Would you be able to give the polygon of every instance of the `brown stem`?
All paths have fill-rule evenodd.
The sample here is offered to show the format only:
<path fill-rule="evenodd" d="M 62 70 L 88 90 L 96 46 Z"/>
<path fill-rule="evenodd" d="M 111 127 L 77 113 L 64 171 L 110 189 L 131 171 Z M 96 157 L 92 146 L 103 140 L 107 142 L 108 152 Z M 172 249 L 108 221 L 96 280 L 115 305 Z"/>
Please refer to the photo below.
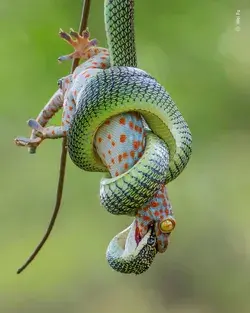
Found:
<path fill-rule="evenodd" d="M 46 242 L 52 230 L 56 220 L 60 208 L 63 191 L 65 172 L 66 167 L 67 151 L 67 137 L 64 137 L 62 143 L 61 158 L 60 165 L 60 169 L 58 183 L 56 201 L 55 207 L 46 232 L 41 241 L 28 259 L 23 266 L 18 269 L 17 274 L 20 274 L 35 258 Z M 82 13 L 81 20 L 79 28 L 80 35 L 87 27 L 88 18 L 90 9 L 90 4 L 91 0 L 85 0 L 83 4 L 83 8 Z M 74 59 L 72 63 L 71 74 L 79 64 L 79 59 Z"/>

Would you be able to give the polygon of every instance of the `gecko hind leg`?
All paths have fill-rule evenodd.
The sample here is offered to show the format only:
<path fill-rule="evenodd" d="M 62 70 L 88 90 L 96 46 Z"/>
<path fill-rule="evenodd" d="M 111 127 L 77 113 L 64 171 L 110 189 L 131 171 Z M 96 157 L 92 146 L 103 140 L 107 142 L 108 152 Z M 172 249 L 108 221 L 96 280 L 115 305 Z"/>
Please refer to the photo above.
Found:
<path fill-rule="evenodd" d="M 42 127 L 42 125 L 34 119 L 30 119 L 28 122 L 28 126 L 32 128 L 36 135 L 36 136 L 40 137 L 44 139 L 48 138 L 49 139 L 54 139 L 61 138 L 66 136 L 71 122 L 71 120 L 75 111 L 75 102 L 72 93 L 70 92 L 64 102 L 63 107 L 62 122 L 61 126 Z"/>

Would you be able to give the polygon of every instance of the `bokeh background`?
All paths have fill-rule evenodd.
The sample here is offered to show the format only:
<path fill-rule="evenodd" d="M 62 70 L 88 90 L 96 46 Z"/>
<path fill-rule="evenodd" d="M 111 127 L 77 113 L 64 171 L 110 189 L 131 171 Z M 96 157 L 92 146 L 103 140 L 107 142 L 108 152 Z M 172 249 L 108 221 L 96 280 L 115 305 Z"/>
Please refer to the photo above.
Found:
<path fill-rule="evenodd" d="M 250 1 L 219 0 L 196 1 L 136 0 L 136 37 L 139 66 L 157 78 L 170 93 L 189 124 L 193 134 L 193 156 L 187 168 L 179 178 L 169 185 L 169 194 L 178 223 L 167 252 L 158 256 L 149 271 L 139 277 L 122 275 L 111 270 L 105 259 L 106 248 L 111 238 L 131 223 L 131 218 L 110 216 L 99 204 L 99 181 L 102 175 L 82 172 L 68 159 L 62 209 L 52 236 L 40 255 L 28 270 L 18 277 L 16 270 L 27 258 L 43 235 L 54 205 L 58 174 L 61 144 L 60 140 L 44 142 L 35 155 L 29 155 L 27 149 L 15 147 L 12 140 L 17 136 L 28 136 L 30 132 L 26 124 L 26 119 L 35 117 L 56 89 L 58 79 L 70 71 L 70 62 L 58 65 L 56 57 L 71 52 L 71 48 L 59 38 L 58 31 L 60 27 L 67 31 L 72 27 L 78 29 L 82 1 L 50 0 L 39 1 L 29 0 L 0 0 L 1 45 L 0 56 L 1 93 L 0 118 L 0 235 L 0 313 L 30 312 L 91 313 L 163 312 L 174 313 L 250 313 L 250 180 L 250 39 Z M 92 3 L 89 25 L 92 36 L 98 38 L 101 46 L 106 46 L 103 16 L 103 0 L 97 0 Z M 236 11 L 240 9 L 240 29 L 236 30 Z M 60 123 L 60 113 L 53 122 Z"/>

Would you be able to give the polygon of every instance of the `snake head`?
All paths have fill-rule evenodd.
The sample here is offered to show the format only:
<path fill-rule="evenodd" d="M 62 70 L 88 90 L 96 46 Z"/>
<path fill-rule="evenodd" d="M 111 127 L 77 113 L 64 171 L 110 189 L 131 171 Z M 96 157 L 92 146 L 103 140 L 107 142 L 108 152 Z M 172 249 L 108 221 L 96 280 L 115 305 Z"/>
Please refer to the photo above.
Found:
<path fill-rule="evenodd" d="M 107 259 L 110 266 L 115 270 L 122 273 L 129 274 L 135 274 L 137 275 L 142 273 L 149 269 L 152 264 L 155 257 L 157 253 L 156 244 L 157 243 L 155 231 L 155 225 L 153 224 L 150 225 L 146 234 L 140 241 L 141 242 L 137 243 L 136 234 L 136 220 L 134 220 L 132 224 L 127 228 L 112 239 L 108 247 L 106 254 Z"/>

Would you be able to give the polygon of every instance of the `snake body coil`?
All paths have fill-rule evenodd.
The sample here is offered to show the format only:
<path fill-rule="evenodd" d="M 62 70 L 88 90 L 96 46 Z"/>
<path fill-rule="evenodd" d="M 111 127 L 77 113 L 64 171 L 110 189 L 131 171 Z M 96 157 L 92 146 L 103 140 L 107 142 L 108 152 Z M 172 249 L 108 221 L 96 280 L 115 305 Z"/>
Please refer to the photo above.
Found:
<path fill-rule="evenodd" d="M 154 158 L 157 151 L 152 144 L 148 150 L 149 155 L 150 153 L 151 164 L 146 161 L 138 163 L 132 168 L 128 174 L 138 178 L 138 171 L 142 171 L 141 179 L 139 184 L 137 183 L 139 190 L 143 183 L 148 191 L 147 196 L 144 194 L 141 200 L 128 198 L 129 194 L 126 190 L 126 175 L 108 180 L 102 181 L 101 195 L 102 203 L 108 211 L 117 214 L 126 214 L 133 215 L 134 209 L 142 206 L 145 202 L 149 201 L 162 183 L 168 183 L 177 177 L 185 167 L 188 162 L 191 151 L 191 136 L 187 125 L 168 93 L 165 90 L 154 78 L 139 69 L 128 67 L 113 67 L 98 72 L 97 75 L 90 79 L 86 86 L 79 95 L 77 109 L 73 118 L 68 137 L 68 148 L 70 157 L 75 164 L 82 169 L 87 171 L 108 172 L 107 168 L 103 163 L 95 151 L 94 146 L 94 142 L 96 131 L 108 118 L 115 116 L 123 112 L 136 111 L 141 113 L 146 121 L 151 130 L 165 142 L 170 153 L 170 162 L 168 167 L 167 151 L 165 145 L 162 141 L 158 140 L 161 145 L 161 158 Z M 144 166 L 144 169 L 137 169 L 140 165 Z M 120 185 L 123 190 L 118 190 Z M 111 188 L 112 193 L 108 192 Z M 123 195 L 119 196 L 122 191 Z"/>

